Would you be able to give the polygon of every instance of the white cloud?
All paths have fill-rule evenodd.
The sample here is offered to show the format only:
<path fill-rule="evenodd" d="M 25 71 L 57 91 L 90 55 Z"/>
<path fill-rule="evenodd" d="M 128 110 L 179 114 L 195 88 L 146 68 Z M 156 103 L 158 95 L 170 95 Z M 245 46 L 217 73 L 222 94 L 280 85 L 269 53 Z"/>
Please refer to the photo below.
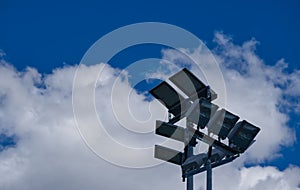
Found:
<path fill-rule="evenodd" d="M 76 66 L 70 66 L 54 70 L 52 74 L 41 76 L 35 68 L 28 68 L 23 72 L 18 71 L 2 60 L 0 66 L 0 131 L 8 135 L 17 135 L 17 145 L 6 149 L 0 153 L 0 189 L 6 190 L 23 189 L 33 190 L 42 189 L 146 189 L 184 189 L 185 184 L 180 181 L 180 167 L 166 163 L 162 165 L 145 169 L 133 169 L 123 168 L 110 164 L 96 156 L 86 146 L 76 128 L 72 107 L 72 87 Z M 214 52 L 220 64 L 227 90 L 226 108 L 262 128 L 256 142 L 243 157 L 230 164 L 214 170 L 214 189 L 224 189 L 227 185 L 232 189 L 241 189 L 245 190 L 258 189 L 275 189 L 298 190 L 300 171 L 298 166 L 291 166 L 283 171 L 280 171 L 274 167 L 261 167 L 257 166 L 246 168 L 242 165 L 245 161 L 260 162 L 279 153 L 280 147 L 291 145 L 295 140 L 294 132 L 287 125 L 288 115 L 280 111 L 281 106 L 291 107 L 284 98 L 288 94 L 292 97 L 299 97 L 298 87 L 300 83 L 299 71 L 289 73 L 284 70 L 288 64 L 281 60 L 273 66 L 265 64 L 255 53 L 255 47 L 257 43 L 254 39 L 246 42 L 240 46 L 233 44 L 231 39 L 220 33 L 216 33 L 216 40 L 218 48 Z M 120 142 L 134 146 L 137 142 L 146 141 L 143 146 L 151 146 L 160 138 L 133 134 L 129 131 L 122 129 L 120 124 L 115 119 L 110 102 L 111 89 L 120 71 L 105 64 L 78 67 L 83 71 L 85 77 L 80 82 L 79 89 L 93 84 L 92 77 L 101 68 L 106 67 L 96 87 L 97 104 L 98 112 L 109 131 Z M 143 101 L 143 96 L 132 91 L 128 81 L 124 80 L 118 83 L 117 94 L 131 94 L 132 98 L 130 102 L 135 116 L 143 120 L 143 115 L 149 115 L 149 110 L 143 108 L 158 110 L 159 106 Z M 204 189 L 205 176 L 201 174 L 196 177 L 197 189 Z M 174 51 L 166 50 L 163 57 L 176 62 Z M 197 59 L 204 57 L 196 52 L 190 52 Z M 117 97 L 117 99 L 121 105 L 123 100 Z M 84 95 L 85 91 L 80 91 Z"/>
<path fill-rule="evenodd" d="M 259 190 L 272 189 L 279 190 L 283 189 L 288 190 L 295 190 L 300 189 L 298 186 L 300 180 L 299 180 L 298 176 L 300 171 L 298 167 L 291 166 L 284 171 L 280 171 L 274 167 L 261 167 L 259 166 L 247 168 L 242 168 L 241 170 L 237 170 L 229 165 L 230 166 L 225 166 L 224 170 L 219 169 L 215 170 L 214 175 L 214 189 L 230 189 L 237 190 L 241 189 L 254 190 Z M 227 176 L 231 176 L 232 180 L 231 178 Z"/>
<path fill-rule="evenodd" d="M 264 62 L 255 52 L 257 41 L 253 39 L 244 43 L 240 46 L 233 44 L 231 39 L 217 32 L 216 38 L 219 48 L 215 52 L 216 56 L 221 64 L 226 83 L 228 103 L 229 108 L 251 122 L 261 127 L 262 130 L 258 137 L 258 142 L 249 152 L 250 156 L 258 159 L 273 158 L 272 156 L 283 146 L 289 145 L 295 141 L 294 131 L 286 125 L 289 119 L 288 114 L 282 111 L 283 108 L 287 109 L 295 106 L 287 104 L 286 96 L 292 95 L 289 91 L 293 85 L 295 85 L 300 81 L 299 71 L 289 73 L 285 70 L 289 65 L 280 59 L 274 66 L 265 64 Z M 221 43 L 220 36 L 227 39 Z M 294 95 L 299 97 L 299 94 L 295 93 Z"/>
<path fill-rule="evenodd" d="M 60 69 L 56 69 L 53 73 L 43 78 L 37 73 L 35 69 L 30 68 L 23 72 L 18 72 L 12 67 L 3 63 L 0 67 L 0 88 L 5 97 L 2 101 L 0 115 L 1 131 L 10 134 L 15 134 L 18 138 L 17 146 L 9 148 L 0 153 L 0 175 L 3 176 L 0 180 L 0 189 L 73 189 L 121 189 L 129 189 L 155 187 L 157 189 L 166 189 L 170 183 L 158 183 L 154 185 L 154 180 L 160 180 L 163 176 L 167 176 L 172 181 L 174 188 L 183 186 L 178 178 L 178 168 L 167 165 L 156 168 L 152 168 L 143 170 L 127 169 L 112 165 L 96 156 L 86 147 L 76 128 L 72 108 L 72 101 L 71 97 L 72 83 L 76 67 L 67 67 Z M 107 78 L 100 82 L 100 86 L 110 89 L 111 83 L 115 81 L 114 71 L 111 67 L 106 73 Z M 86 72 L 87 76 L 94 70 L 96 70 L 104 65 L 99 64 L 91 67 L 82 67 Z M 38 88 L 35 81 L 41 81 L 46 87 Z M 110 102 L 106 99 L 102 99 L 99 105 L 104 105 Z M 91 83 L 87 81 L 82 81 L 82 85 L 88 85 Z M 109 124 L 118 125 L 115 120 Z M 153 175 L 156 171 L 160 175 Z M 104 98 L 100 94 L 99 98 Z M 99 110 L 100 113 L 105 110 Z"/>

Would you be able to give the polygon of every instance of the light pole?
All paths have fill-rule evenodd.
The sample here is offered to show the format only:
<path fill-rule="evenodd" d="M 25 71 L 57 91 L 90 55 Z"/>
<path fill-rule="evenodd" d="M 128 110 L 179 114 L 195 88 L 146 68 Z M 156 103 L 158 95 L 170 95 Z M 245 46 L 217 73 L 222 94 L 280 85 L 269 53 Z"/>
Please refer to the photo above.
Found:
<path fill-rule="evenodd" d="M 164 105 L 168 109 L 169 115 L 169 122 L 156 121 L 156 128 L 155 133 L 168 138 L 179 141 L 184 143 L 184 152 L 182 152 L 158 145 L 155 145 L 154 157 L 181 166 L 183 181 L 187 180 L 187 190 L 193 190 L 193 175 L 206 171 L 207 173 L 207 190 L 212 190 L 212 169 L 225 164 L 231 162 L 246 150 L 250 146 L 255 142 L 254 138 L 261 129 L 244 120 L 239 122 L 238 116 L 224 109 L 219 109 L 219 107 L 211 102 L 217 98 L 217 94 L 208 86 L 207 86 L 185 68 L 169 78 L 172 83 L 186 95 L 186 99 L 181 93 L 177 91 L 168 83 L 164 81 L 150 91 L 150 93 Z M 206 143 L 209 147 L 207 152 L 194 155 L 193 148 L 197 145 L 198 141 Z M 186 117 L 186 126 L 182 127 L 174 124 Z M 207 128 L 207 134 L 201 131 Z M 217 139 L 210 135 L 218 135 Z"/>

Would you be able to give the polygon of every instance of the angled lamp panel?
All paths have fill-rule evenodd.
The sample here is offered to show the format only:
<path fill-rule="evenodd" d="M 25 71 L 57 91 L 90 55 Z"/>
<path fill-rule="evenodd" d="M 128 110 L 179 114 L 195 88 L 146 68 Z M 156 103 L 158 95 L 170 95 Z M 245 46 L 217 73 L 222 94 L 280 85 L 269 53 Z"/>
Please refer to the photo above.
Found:
<path fill-rule="evenodd" d="M 157 99 L 165 106 L 168 108 L 169 112 L 173 114 L 175 116 L 180 115 L 182 111 L 181 104 L 184 100 L 183 96 L 177 93 L 174 88 L 164 81 L 150 91 L 151 94 Z"/>
<path fill-rule="evenodd" d="M 206 126 L 210 119 L 214 114 L 217 111 L 218 107 L 217 105 L 213 104 L 209 101 L 203 98 L 196 100 L 187 112 L 186 114 L 188 121 L 189 121 L 197 125 L 197 128 L 201 128 L 202 130 Z"/>
<path fill-rule="evenodd" d="M 161 121 L 156 121 L 156 128 L 155 133 L 162 136 L 173 139 L 178 141 L 185 142 L 185 129 L 182 127 L 181 127 Z"/>
<path fill-rule="evenodd" d="M 208 157 L 209 156 L 205 153 L 199 153 L 201 154 L 191 156 L 186 159 L 181 166 L 183 175 L 184 174 L 189 173 L 195 171 L 200 171 L 202 167 L 203 168 L 206 168 L 205 163 L 207 163 Z M 223 162 L 222 161 L 226 155 L 225 153 L 217 149 L 214 149 L 213 148 L 211 157 L 209 158 L 212 164 Z"/>
<path fill-rule="evenodd" d="M 214 162 L 211 164 L 211 168 L 215 168 L 222 165 L 229 163 L 236 159 L 236 158 L 240 156 L 238 155 L 233 155 L 235 156 L 225 157 L 224 159 Z M 207 167 L 205 166 L 203 166 L 195 170 L 192 170 L 185 172 L 182 173 L 182 177 L 186 177 L 193 176 L 193 175 L 201 173 L 207 170 Z"/>
<path fill-rule="evenodd" d="M 227 137 L 229 133 L 235 125 L 239 119 L 239 116 L 233 114 L 223 109 L 217 111 L 207 125 L 208 131 L 217 135 L 223 140 Z"/>
<path fill-rule="evenodd" d="M 164 160 L 171 163 L 175 164 L 180 165 L 182 164 L 184 159 L 184 155 L 183 153 L 176 150 L 165 147 L 159 145 L 155 145 L 154 153 L 154 157 L 158 159 Z"/>
<path fill-rule="evenodd" d="M 225 152 L 219 150 L 216 148 L 215 147 L 212 151 L 212 155 L 211 155 L 210 159 L 212 163 L 214 162 L 218 162 L 222 160 L 226 155 L 226 153 L 223 153 Z"/>
<path fill-rule="evenodd" d="M 213 147 L 218 149 L 222 151 L 227 155 L 232 156 L 238 154 L 239 152 L 231 147 L 219 141 L 218 141 L 211 137 L 207 135 L 200 131 L 193 128 L 188 128 L 188 129 L 193 136 L 195 138 L 203 142 L 212 146 Z"/>
<path fill-rule="evenodd" d="M 243 153 L 254 141 L 255 136 L 257 135 L 260 130 L 261 129 L 257 127 L 244 120 L 242 121 L 237 123 L 230 133 L 228 137 L 229 138 L 230 146 L 241 153 Z"/>
<path fill-rule="evenodd" d="M 184 173 L 186 173 L 199 168 L 203 165 L 204 165 L 207 159 L 207 154 L 203 153 L 196 155 L 194 155 L 189 157 L 183 162 L 181 166 L 183 174 Z"/>
<path fill-rule="evenodd" d="M 212 100 L 217 98 L 217 94 L 202 82 L 198 79 L 195 75 L 185 68 L 183 69 L 171 77 L 169 79 L 181 90 L 189 97 L 192 99 L 190 100 L 195 100 L 202 97 L 203 98 L 205 98 L 209 100 Z"/>

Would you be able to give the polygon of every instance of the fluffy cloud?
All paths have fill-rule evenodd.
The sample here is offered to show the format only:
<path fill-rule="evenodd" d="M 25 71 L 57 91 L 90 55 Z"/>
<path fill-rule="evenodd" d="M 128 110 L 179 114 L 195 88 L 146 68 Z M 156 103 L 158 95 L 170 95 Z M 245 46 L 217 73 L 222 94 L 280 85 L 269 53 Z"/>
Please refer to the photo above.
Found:
<path fill-rule="evenodd" d="M 76 127 L 72 105 L 72 87 L 77 66 L 68 66 L 54 70 L 51 74 L 43 76 L 34 68 L 28 68 L 21 73 L 3 60 L 0 65 L 0 133 L 10 136 L 15 135 L 16 146 L 7 148 L 0 152 L 0 189 L 6 190 L 23 189 L 33 190 L 38 189 L 163 189 L 184 189 L 185 184 L 180 181 L 180 168 L 167 163 L 158 166 L 141 169 L 134 169 L 119 167 L 111 164 L 96 156 L 84 143 Z M 299 96 L 297 89 L 300 83 L 299 71 L 289 73 L 284 70 L 288 64 L 281 60 L 273 66 L 265 64 L 255 53 L 256 40 L 251 40 L 239 46 L 232 43 L 231 39 L 220 33 L 216 33 L 217 49 L 213 52 L 220 65 L 226 86 L 226 109 L 263 128 L 256 141 L 244 157 L 230 164 L 214 170 L 214 189 L 223 189 L 227 185 L 234 189 L 250 190 L 255 189 L 281 189 L 294 190 L 298 189 L 300 171 L 297 166 L 291 166 L 282 172 L 274 167 L 265 167 L 255 166 L 247 168 L 243 166 L 244 162 L 262 162 L 271 156 L 279 153 L 280 147 L 291 145 L 295 140 L 294 131 L 287 126 L 288 115 L 284 114 L 280 109 L 288 109 L 296 105 L 284 99 L 288 94 L 291 98 Z M 164 111 L 160 105 L 152 102 L 144 101 L 144 95 L 134 91 L 128 82 L 126 73 L 122 73 L 122 81 L 117 77 L 122 72 L 103 63 L 94 66 L 82 66 L 78 67 L 84 76 L 77 87 L 81 96 L 85 95 L 85 86 L 94 85 L 93 78 L 102 69 L 102 74 L 95 87 L 96 93 L 96 108 L 101 120 L 107 128 L 107 132 L 122 143 L 134 147 L 138 143 L 145 141 L 144 147 L 152 146 L 155 142 L 163 140 L 149 134 L 136 134 L 129 130 L 140 130 L 134 126 L 128 130 L 122 127 L 124 120 L 116 120 L 115 113 L 111 104 L 111 92 L 114 86 L 117 94 L 131 94 L 129 102 L 134 116 L 145 121 L 144 115 L 150 116 L 149 122 L 154 122 L 157 116 L 150 117 L 151 110 Z M 164 59 L 176 62 L 181 57 L 171 50 L 165 50 Z M 204 174 L 196 176 L 196 185 L 198 189 L 204 189 Z M 197 59 L 206 57 L 197 51 L 189 53 Z M 115 99 L 121 106 L 124 101 L 121 96 L 116 96 Z M 89 111 L 84 116 L 85 120 L 89 126 Z M 84 107 L 87 102 L 83 101 L 79 105 Z M 109 143 L 101 146 L 110 147 Z M 120 113 L 127 111 L 124 107 Z M 137 154 L 136 160 L 141 159 Z M 212 88 L 219 88 L 212 85 Z"/>
<path fill-rule="evenodd" d="M 167 165 L 157 168 L 151 168 L 143 170 L 127 169 L 113 165 L 105 161 L 93 154 L 84 143 L 77 129 L 73 114 L 72 105 L 72 84 L 75 72 L 77 67 L 66 67 L 54 70 L 52 74 L 42 77 L 34 68 L 29 68 L 22 72 L 18 72 L 11 66 L 3 62 L 0 68 L 1 76 L 1 109 L 0 114 L 1 132 L 8 135 L 14 134 L 17 138 L 17 145 L 3 150 L 0 154 L 0 175 L 3 176 L 0 180 L 0 189 L 8 190 L 19 189 L 97 189 L 101 188 L 106 189 L 121 189 L 147 188 L 166 189 L 171 184 L 175 187 L 183 186 L 178 178 L 178 168 L 173 168 Z M 103 88 L 110 89 L 112 83 L 116 80 L 115 71 L 106 64 L 107 68 L 104 79 L 98 83 L 103 94 Z M 87 76 L 105 65 L 100 64 L 89 67 L 81 67 Z M 104 104 L 111 102 L 103 98 L 99 105 L 102 109 L 98 112 L 102 113 L 104 110 L 110 113 L 110 109 L 103 109 Z M 163 176 L 167 176 L 172 183 L 157 183 L 155 186 L 155 180 L 159 181 Z M 82 81 L 82 86 L 91 84 L 92 81 Z M 112 121 L 110 126 L 114 125 L 118 125 L 117 121 Z M 111 134 L 117 134 L 112 129 Z M 152 175 L 158 171 L 159 175 Z M 129 139 L 126 143 L 131 142 Z M 148 183 L 147 187 L 144 186 Z"/>
<path fill-rule="evenodd" d="M 249 152 L 250 156 L 259 160 L 268 158 L 272 158 L 281 147 L 290 145 L 296 140 L 294 130 L 288 126 L 289 117 L 287 113 L 297 107 L 297 101 L 290 101 L 300 95 L 296 89 L 293 95 L 290 91 L 300 80 L 299 71 L 287 72 L 288 64 L 282 59 L 274 64 L 266 64 L 255 52 L 257 41 L 253 39 L 244 43 L 240 46 L 233 44 L 232 39 L 218 32 L 215 39 L 219 47 L 215 52 L 217 58 L 221 65 L 226 83 L 228 106 L 232 111 L 240 114 L 244 118 L 263 128 L 257 140 L 261 144 L 253 147 Z"/>
<path fill-rule="evenodd" d="M 242 189 L 253 190 L 257 190 L 274 189 L 279 190 L 283 189 L 288 190 L 294 190 L 299 189 L 298 184 L 299 184 L 299 180 L 298 176 L 300 171 L 298 167 L 292 166 L 283 171 L 280 171 L 274 167 L 261 167 L 259 166 L 247 168 L 243 168 L 240 170 L 232 169 L 230 165 L 224 168 L 220 169 L 216 169 L 214 175 L 215 184 L 215 189 L 228 189 L 225 187 L 230 187 L 230 189 L 237 190 Z M 232 175 L 232 180 L 227 177 Z"/>

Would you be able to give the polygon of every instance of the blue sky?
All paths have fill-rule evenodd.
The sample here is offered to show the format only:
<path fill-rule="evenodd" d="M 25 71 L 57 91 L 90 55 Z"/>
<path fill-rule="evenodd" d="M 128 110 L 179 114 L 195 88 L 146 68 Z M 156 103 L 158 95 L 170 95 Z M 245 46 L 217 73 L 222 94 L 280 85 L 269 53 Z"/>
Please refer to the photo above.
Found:
<path fill-rule="evenodd" d="M 296 52 L 299 40 L 299 1 L 249 1 L 245 2 L 237 1 L 224 2 L 220 1 L 191 1 L 187 2 L 173 1 L 109 1 L 105 3 L 97 1 L 48 1 L 44 2 L 31 0 L 27 1 L 13 1 L 1 0 L 0 14 L 2 21 L 0 45 L 7 54 L 10 61 L 17 64 L 18 68 L 23 68 L 28 64 L 35 67 L 44 72 L 49 72 L 53 67 L 60 66 L 64 61 L 68 64 L 77 63 L 88 48 L 98 39 L 105 34 L 122 26 L 134 23 L 150 21 L 164 22 L 177 25 L 193 33 L 207 43 L 208 47 L 213 47 L 212 40 L 214 31 L 222 31 L 233 36 L 235 41 L 239 43 L 254 37 L 262 43 L 258 48 L 258 53 L 268 62 L 273 62 L 283 57 L 295 68 L 300 68 L 296 65 L 300 59 Z"/>
<path fill-rule="evenodd" d="M 162 22 L 176 25 L 189 31 L 205 42 L 209 49 L 213 49 L 218 45 L 213 41 L 215 32 L 222 32 L 233 39 L 233 43 L 239 45 L 254 38 L 259 42 L 255 53 L 268 64 L 273 64 L 282 58 L 290 65 L 285 72 L 290 73 L 296 70 L 300 70 L 299 62 L 300 26 L 300 2 L 295 0 L 281 1 L 216 1 L 172 1 L 168 0 L 160 1 L 135 0 L 131 1 L 109 1 L 105 2 L 88 0 L 84 1 L 41 1 L 29 0 L 25 1 L 11 0 L 1 0 L 0 5 L 0 16 L 1 20 L 0 37 L 0 49 L 6 54 L 5 60 L 21 71 L 25 70 L 27 66 L 33 67 L 43 74 L 50 74 L 52 70 L 65 65 L 73 65 L 78 64 L 85 53 L 92 44 L 101 37 L 113 30 L 126 25 L 141 22 Z M 114 67 L 124 68 L 129 64 L 140 59 L 150 57 L 162 57 L 161 46 L 147 45 L 130 48 L 111 60 L 110 64 Z M 262 163 L 262 165 L 271 165 L 283 170 L 291 164 L 300 166 L 299 154 L 300 150 L 300 144 L 296 141 L 295 144 L 281 150 L 283 157 Z M 296 136 L 300 139 L 299 114 L 291 111 L 290 116 L 289 126 L 296 130 Z M 12 144 L 10 137 L 6 144 Z M 3 140 L 0 141 L 4 145 Z"/>

